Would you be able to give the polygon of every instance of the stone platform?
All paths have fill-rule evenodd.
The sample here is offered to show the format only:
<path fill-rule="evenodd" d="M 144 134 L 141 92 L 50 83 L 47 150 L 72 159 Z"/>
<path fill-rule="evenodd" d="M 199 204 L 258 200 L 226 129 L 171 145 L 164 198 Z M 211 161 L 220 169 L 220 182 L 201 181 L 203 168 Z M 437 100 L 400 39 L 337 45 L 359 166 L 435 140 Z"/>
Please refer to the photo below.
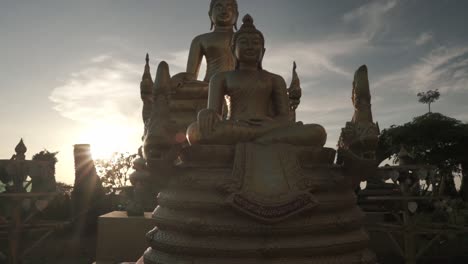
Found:
<path fill-rule="evenodd" d="M 151 216 L 151 212 L 146 212 L 144 216 L 140 217 L 129 217 L 125 211 L 115 211 L 110 213 L 100 216 L 98 220 L 98 237 L 96 257 L 97 259 L 96 264 L 120 263 L 125 262 L 133 262 L 139 259 L 147 247 L 147 243 L 144 235 L 156 225 L 156 221 Z"/>
<path fill-rule="evenodd" d="M 281 164 L 291 172 L 286 179 L 290 189 L 283 198 L 279 194 L 272 197 L 263 196 L 258 193 L 249 192 L 249 183 L 256 184 L 242 169 L 238 172 L 245 175 L 236 179 L 237 173 L 233 173 L 235 154 L 232 147 L 222 146 L 199 146 L 186 149 L 181 158 L 182 162 L 171 176 L 169 186 L 158 195 L 159 205 L 153 214 L 157 228 L 147 235 L 151 242 L 144 259 L 144 264 L 235 264 L 303 264 L 316 263 L 339 264 L 375 264 L 375 256 L 368 248 L 369 238 L 363 227 L 364 213 L 356 206 L 356 197 L 344 169 L 333 164 L 333 159 L 323 157 L 334 157 L 332 149 L 293 148 L 296 155 L 290 155 L 287 151 L 277 151 L 282 157 Z M 207 162 L 202 159 L 205 152 L 210 153 L 214 158 Z M 271 174 L 265 183 L 280 183 Z M 270 203 L 271 199 L 280 199 L 286 201 L 278 204 Z M 291 198 L 290 193 L 297 194 L 299 199 Z M 295 156 L 299 159 L 288 159 Z M 243 198 L 236 201 L 236 197 Z"/>

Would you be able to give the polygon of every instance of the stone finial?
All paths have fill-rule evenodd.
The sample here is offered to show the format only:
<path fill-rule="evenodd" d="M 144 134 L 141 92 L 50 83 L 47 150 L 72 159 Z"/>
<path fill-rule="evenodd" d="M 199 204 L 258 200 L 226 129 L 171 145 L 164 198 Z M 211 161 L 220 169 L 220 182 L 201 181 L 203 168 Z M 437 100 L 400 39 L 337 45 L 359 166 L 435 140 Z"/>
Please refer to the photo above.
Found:
<path fill-rule="evenodd" d="M 147 159 L 157 154 L 154 153 L 161 151 L 158 149 L 152 149 L 152 146 L 170 145 L 174 143 L 174 139 L 171 133 L 172 130 L 170 122 L 169 95 L 170 97 L 171 79 L 168 64 L 163 60 L 158 67 L 152 94 L 153 98 L 151 114 L 147 124 L 144 139 L 144 145 L 143 150 L 144 158 Z"/>
<path fill-rule="evenodd" d="M 362 97 L 370 101 L 370 96 L 371 98 L 370 91 L 368 77 L 368 73 L 367 66 L 365 65 L 361 65 L 355 73 L 353 83 L 354 84 L 353 95 L 357 96 Z"/>
<path fill-rule="evenodd" d="M 171 79 L 168 64 L 163 60 L 159 65 L 157 70 L 155 82 L 154 83 L 152 92 L 153 94 L 152 117 L 150 118 L 157 120 L 157 123 L 161 123 L 165 122 L 169 120 L 169 105 L 168 98 L 169 100 Z"/>
<path fill-rule="evenodd" d="M 171 78 L 169 69 L 169 65 L 164 61 L 162 61 L 159 65 L 157 70 L 156 77 L 153 87 L 153 96 L 154 102 L 155 100 L 160 95 L 164 95 L 168 97 L 171 86 Z"/>
<path fill-rule="evenodd" d="M 366 65 L 361 65 L 355 73 L 353 82 L 352 97 L 352 101 L 355 108 L 355 112 L 353 118 L 353 122 L 367 122 L 372 123 L 373 121 L 371 109 L 371 101 L 370 88 L 368 78 L 368 71 Z"/>
<path fill-rule="evenodd" d="M 20 141 L 15 148 L 16 156 L 15 154 L 15 159 L 18 160 L 25 160 L 25 153 L 27 152 L 27 148 L 24 143 L 22 137 Z"/>

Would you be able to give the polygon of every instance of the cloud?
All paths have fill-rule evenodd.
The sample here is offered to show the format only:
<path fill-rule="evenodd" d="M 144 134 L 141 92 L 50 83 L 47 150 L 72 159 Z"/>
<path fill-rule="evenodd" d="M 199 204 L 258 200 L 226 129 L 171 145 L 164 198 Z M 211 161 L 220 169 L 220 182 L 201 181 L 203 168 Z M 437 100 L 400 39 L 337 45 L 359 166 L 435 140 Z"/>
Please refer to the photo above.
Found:
<path fill-rule="evenodd" d="M 342 19 L 345 23 L 354 25 L 358 26 L 362 29 L 362 33 L 370 39 L 374 38 L 375 35 L 380 32 L 385 31 L 388 24 L 384 23 L 386 14 L 397 6 L 398 2 L 395 0 L 381 1 L 369 1 L 369 3 L 363 5 L 348 12 L 343 15 Z"/>
<path fill-rule="evenodd" d="M 357 8 L 356 8 L 349 12 L 343 15 L 343 20 L 346 22 L 350 22 L 356 20 L 364 20 L 369 21 L 378 19 L 378 17 L 386 13 L 397 5 L 397 0 L 390 0 L 388 1 L 372 1 Z"/>
<path fill-rule="evenodd" d="M 420 46 L 426 44 L 432 40 L 433 40 L 433 35 L 431 33 L 427 32 L 424 32 L 419 35 L 419 37 L 415 40 L 415 44 L 418 46 Z"/>
<path fill-rule="evenodd" d="M 354 35 L 335 34 L 321 40 L 306 42 L 294 42 L 288 43 L 278 46 L 272 45 L 267 51 L 265 55 L 264 65 L 275 72 L 282 75 L 286 74 L 290 75 L 293 61 L 297 61 L 298 67 L 308 70 L 302 73 L 310 77 L 316 77 L 328 73 L 332 73 L 347 77 L 353 76 L 351 72 L 340 66 L 334 61 L 340 56 L 352 54 L 361 49 L 367 44 L 367 39 Z"/>
<path fill-rule="evenodd" d="M 324 125 L 328 135 L 327 146 L 332 147 L 336 144 L 342 127 L 352 118 L 353 108 L 351 101 L 351 86 L 354 70 L 342 66 L 340 60 L 344 57 L 362 52 L 368 47 L 367 39 L 359 35 L 336 33 L 322 39 L 308 42 L 293 42 L 276 46 L 272 45 L 267 51 L 263 65 L 265 69 L 282 76 L 288 81 L 291 80 L 292 62 L 296 61 L 298 67 L 297 70 L 303 91 L 300 105 L 297 111 L 297 119 L 306 123 L 314 123 Z"/>
<path fill-rule="evenodd" d="M 458 114 L 454 116 L 454 118 L 467 122 L 468 122 L 468 113 L 460 113 L 462 114 Z"/>
<path fill-rule="evenodd" d="M 325 74 L 337 74 L 342 77 L 352 77 L 352 72 L 338 65 L 335 61 L 338 57 L 352 54 L 360 50 L 364 50 L 368 40 L 357 34 L 344 34 L 339 33 L 332 34 L 323 39 L 306 42 L 291 42 L 278 45 L 272 44 L 267 47 L 263 63 L 265 69 L 285 77 L 290 77 L 292 68 L 293 61 L 297 62 L 298 68 L 303 70 L 301 73 L 301 77 L 311 78 L 321 76 Z M 165 60 L 170 64 L 171 75 L 185 70 L 188 56 L 188 50 L 182 50 L 170 53 Z M 203 79 L 206 68 L 204 59 L 200 69 L 199 79 Z"/>
<path fill-rule="evenodd" d="M 168 63 L 170 68 L 170 72 L 172 76 L 180 72 L 185 72 L 186 70 L 187 62 L 188 60 L 189 50 L 180 50 L 182 51 L 178 51 L 170 53 L 169 52 L 169 56 L 165 59 Z M 203 80 L 205 76 L 206 70 L 206 64 L 205 60 L 203 60 L 200 66 L 198 79 Z"/>
<path fill-rule="evenodd" d="M 143 65 L 135 65 L 115 59 L 108 55 L 102 55 L 92 58 L 86 67 L 70 75 L 63 85 L 55 88 L 48 98 L 54 103 L 54 109 L 60 113 L 64 117 L 83 123 L 97 123 L 105 121 L 117 123 L 128 122 L 138 116 L 141 103 L 139 96 L 139 83 L 142 72 Z"/>
<path fill-rule="evenodd" d="M 444 92 L 466 90 L 468 82 L 468 47 L 464 46 L 450 47 L 443 46 L 432 50 L 425 56 L 415 63 L 405 67 L 401 70 L 386 76 L 377 81 L 375 85 L 376 89 L 386 89 L 390 88 L 399 90 L 403 89 L 415 92 L 433 89 L 438 89 Z"/>
<path fill-rule="evenodd" d="M 182 51 L 178 51 L 170 53 L 168 57 L 166 59 L 170 67 L 171 72 L 171 76 L 179 72 L 181 72 L 185 71 L 187 63 L 189 52 L 188 50 L 180 50 Z"/>
<path fill-rule="evenodd" d="M 439 89 L 442 91 L 455 91 L 463 89 L 467 89 L 468 79 L 468 47 L 455 47 L 453 48 L 441 47 L 432 51 L 429 55 L 424 58 L 422 62 L 414 67 L 414 78 L 411 84 L 416 90 L 431 89 Z"/>

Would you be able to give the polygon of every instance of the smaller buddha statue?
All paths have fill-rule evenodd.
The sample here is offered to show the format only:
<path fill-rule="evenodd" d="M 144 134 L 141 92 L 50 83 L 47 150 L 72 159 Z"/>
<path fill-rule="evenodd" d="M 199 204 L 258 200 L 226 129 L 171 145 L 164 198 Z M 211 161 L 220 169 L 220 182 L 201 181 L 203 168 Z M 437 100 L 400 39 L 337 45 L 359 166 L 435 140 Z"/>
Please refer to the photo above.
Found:
<path fill-rule="evenodd" d="M 326 140 L 326 132 L 322 126 L 315 124 L 309 124 L 305 125 L 291 121 L 290 114 L 290 102 L 285 81 L 282 77 L 262 69 L 262 61 L 265 50 L 265 42 L 263 34 L 254 26 L 252 16 L 246 15 L 243 19 L 243 25 L 233 36 L 231 44 L 236 63 L 235 70 L 215 74 L 212 78 L 209 85 L 207 108 L 198 113 L 197 121 L 187 128 L 187 138 L 190 144 L 207 144 L 228 145 L 242 142 L 269 143 L 284 143 L 293 145 L 322 147 Z M 228 115 L 223 115 L 223 105 L 225 98 L 229 98 L 228 107 Z"/>
<path fill-rule="evenodd" d="M 212 76 L 219 72 L 228 71 L 234 69 L 234 60 L 230 48 L 230 42 L 236 26 L 238 17 L 238 6 L 236 0 L 211 0 L 209 12 L 208 12 L 211 22 L 211 28 L 213 31 L 195 37 L 191 44 L 187 64 L 186 71 L 175 75 L 172 78 L 173 86 L 180 87 L 202 86 L 207 87 L 207 84 Z M 207 69 L 203 81 L 197 81 L 199 71 L 203 57 L 205 57 L 207 64 Z"/>

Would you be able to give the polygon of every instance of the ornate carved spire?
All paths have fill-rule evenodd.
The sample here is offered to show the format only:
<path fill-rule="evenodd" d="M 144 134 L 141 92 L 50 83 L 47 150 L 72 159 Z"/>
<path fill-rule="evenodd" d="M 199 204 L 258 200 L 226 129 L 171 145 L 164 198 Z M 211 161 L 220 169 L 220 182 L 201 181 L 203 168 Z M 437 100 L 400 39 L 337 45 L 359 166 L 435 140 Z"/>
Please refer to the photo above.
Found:
<path fill-rule="evenodd" d="M 144 72 L 142 78 L 142 80 L 140 84 L 140 88 L 141 98 L 143 102 L 143 108 L 142 115 L 144 124 L 146 124 L 151 115 L 152 104 L 153 100 L 152 91 L 153 84 L 152 77 L 150 72 L 149 59 L 149 55 L 147 52 L 145 60 L 146 62 L 144 69 Z"/>
<path fill-rule="evenodd" d="M 291 83 L 289 88 L 288 89 L 288 93 L 290 101 L 290 108 L 293 112 L 294 111 L 296 110 L 300 102 L 300 99 L 302 95 L 302 90 L 300 84 L 300 80 L 296 70 L 297 66 L 295 61 L 293 64 L 292 77 Z"/>
<path fill-rule="evenodd" d="M 142 77 L 142 81 L 147 79 L 152 80 L 151 74 L 150 72 L 149 59 L 149 55 L 147 52 L 145 60 L 146 62 L 144 70 L 144 73 Z"/>
<path fill-rule="evenodd" d="M 292 72 L 293 76 L 290 87 L 296 87 L 300 88 L 300 80 L 296 71 L 297 67 L 295 60 L 293 63 L 293 70 Z"/>
<path fill-rule="evenodd" d="M 25 160 L 25 154 L 27 151 L 27 149 L 24 143 L 22 137 L 20 141 L 15 148 L 16 156 L 15 154 L 15 159 L 18 160 Z"/>

